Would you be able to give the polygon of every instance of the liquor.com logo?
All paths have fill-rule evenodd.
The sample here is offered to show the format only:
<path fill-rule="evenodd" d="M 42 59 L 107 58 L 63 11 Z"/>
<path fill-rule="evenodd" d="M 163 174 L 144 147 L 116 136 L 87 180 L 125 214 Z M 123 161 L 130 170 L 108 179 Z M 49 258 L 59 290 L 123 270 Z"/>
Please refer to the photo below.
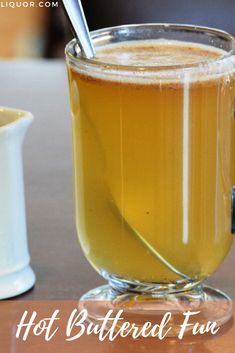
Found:
<path fill-rule="evenodd" d="M 48 8 L 59 7 L 59 1 L 8 1 L 0 1 L 0 8 L 23 8 L 41 8 L 45 7 Z"/>

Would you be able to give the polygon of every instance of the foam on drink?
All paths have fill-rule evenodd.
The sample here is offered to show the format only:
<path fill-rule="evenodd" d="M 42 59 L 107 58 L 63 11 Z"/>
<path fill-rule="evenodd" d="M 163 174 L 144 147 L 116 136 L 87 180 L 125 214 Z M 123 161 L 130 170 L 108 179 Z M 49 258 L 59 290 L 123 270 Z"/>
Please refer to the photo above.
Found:
<path fill-rule="evenodd" d="M 103 63 L 120 65 L 135 66 L 152 66 L 157 68 L 163 66 L 191 65 L 201 63 L 212 59 L 216 59 L 224 56 L 226 52 L 224 50 L 206 45 L 191 43 L 176 41 L 171 41 L 160 39 L 156 40 L 147 40 L 124 42 L 101 47 L 97 49 L 96 60 Z"/>
<path fill-rule="evenodd" d="M 204 81 L 224 74 L 224 72 L 231 72 L 234 64 L 234 58 L 227 60 L 226 66 L 222 59 L 226 56 L 226 51 L 212 46 L 188 42 L 158 39 L 159 40 L 143 40 L 117 43 L 99 47 L 96 48 L 95 66 L 91 65 L 90 70 L 84 71 L 82 67 L 78 68 L 74 66 L 75 71 L 79 71 L 81 75 L 84 73 L 87 79 L 91 78 L 111 81 L 115 82 L 120 81 L 133 84 L 153 84 L 161 82 L 163 84 L 179 84 L 183 82 L 184 78 L 184 72 L 183 68 L 190 70 L 191 81 Z"/>

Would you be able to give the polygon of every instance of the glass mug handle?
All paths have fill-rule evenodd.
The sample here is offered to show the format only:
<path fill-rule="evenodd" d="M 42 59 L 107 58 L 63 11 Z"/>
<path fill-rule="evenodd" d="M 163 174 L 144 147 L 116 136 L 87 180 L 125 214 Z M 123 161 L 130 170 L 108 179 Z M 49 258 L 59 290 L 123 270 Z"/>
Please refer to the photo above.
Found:
<path fill-rule="evenodd" d="M 231 198 L 231 233 L 234 234 L 235 234 L 235 187 L 232 187 Z"/>

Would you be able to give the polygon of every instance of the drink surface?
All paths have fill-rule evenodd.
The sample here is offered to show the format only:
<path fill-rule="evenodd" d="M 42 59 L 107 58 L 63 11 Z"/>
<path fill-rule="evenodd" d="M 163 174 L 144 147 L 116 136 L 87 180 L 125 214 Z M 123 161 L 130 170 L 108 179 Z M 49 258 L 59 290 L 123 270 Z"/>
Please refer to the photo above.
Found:
<path fill-rule="evenodd" d="M 76 223 L 80 240 L 86 256 L 98 271 L 112 274 L 128 279 L 150 282 L 173 282 L 181 278 L 160 262 L 156 253 L 160 255 L 178 271 L 195 280 L 200 280 L 211 274 L 223 260 L 232 242 L 230 213 L 231 209 L 231 187 L 235 184 L 234 161 L 235 150 L 234 145 L 235 130 L 233 114 L 234 98 L 234 78 L 231 71 L 209 77 L 206 74 L 197 80 L 183 79 L 178 84 L 161 81 L 142 81 L 133 77 L 123 80 L 121 76 L 109 74 L 108 69 L 99 76 L 90 72 L 84 74 L 69 67 L 71 103 L 72 111 L 75 182 Z M 222 50 L 191 43 L 158 41 L 150 42 L 143 41 L 139 43 L 134 42 L 120 46 L 114 45 L 101 49 L 96 57 L 102 62 L 110 62 L 122 65 L 130 64 L 139 66 L 193 64 L 218 58 L 225 54 Z"/>
<path fill-rule="evenodd" d="M 119 65 L 136 66 L 154 66 L 156 67 L 163 66 L 190 65 L 217 58 L 224 56 L 226 52 L 220 49 L 214 48 L 210 46 L 184 42 L 163 40 L 146 40 L 144 41 L 135 41 L 118 43 L 98 48 L 96 56 L 96 60 L 100 62 Z"/>

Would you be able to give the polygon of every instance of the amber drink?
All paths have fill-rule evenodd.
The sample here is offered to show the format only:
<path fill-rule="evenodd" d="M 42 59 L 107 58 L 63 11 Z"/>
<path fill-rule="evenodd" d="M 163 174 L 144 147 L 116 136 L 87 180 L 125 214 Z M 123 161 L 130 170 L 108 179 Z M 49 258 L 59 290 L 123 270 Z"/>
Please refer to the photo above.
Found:
<path fill-rule="evenodd" d="M 233 46 L 231 37 L 223 31 L 219 42 L 212 41 L 217 34 L 209 30 L 201 41 L 200 31 L 186 25 L 182 31 L 176 26 L 172 28 L 162 25 L 141 25 L 142 35 L 132 26 L 110 29 L 112 40 L 106 36 L 107 30 L 94 32 L 93 36 L 96 49 L 96 58 L 91 60 L 83 59 L 74 40 L 67 46 L 67 58 L 72 115 L 76 226 L 83 251 L 95 269 L 121 291 L 127 288 L 138 291 L 156 287 L 156 291 L 174 292 L 195 286 L 214 272 L 227 254 L 233 239 L 232 218 L 232 194 L 235 183 L 235 154 L 234 137 L 235 133 L 234 104 L 235 96 Z"/>

